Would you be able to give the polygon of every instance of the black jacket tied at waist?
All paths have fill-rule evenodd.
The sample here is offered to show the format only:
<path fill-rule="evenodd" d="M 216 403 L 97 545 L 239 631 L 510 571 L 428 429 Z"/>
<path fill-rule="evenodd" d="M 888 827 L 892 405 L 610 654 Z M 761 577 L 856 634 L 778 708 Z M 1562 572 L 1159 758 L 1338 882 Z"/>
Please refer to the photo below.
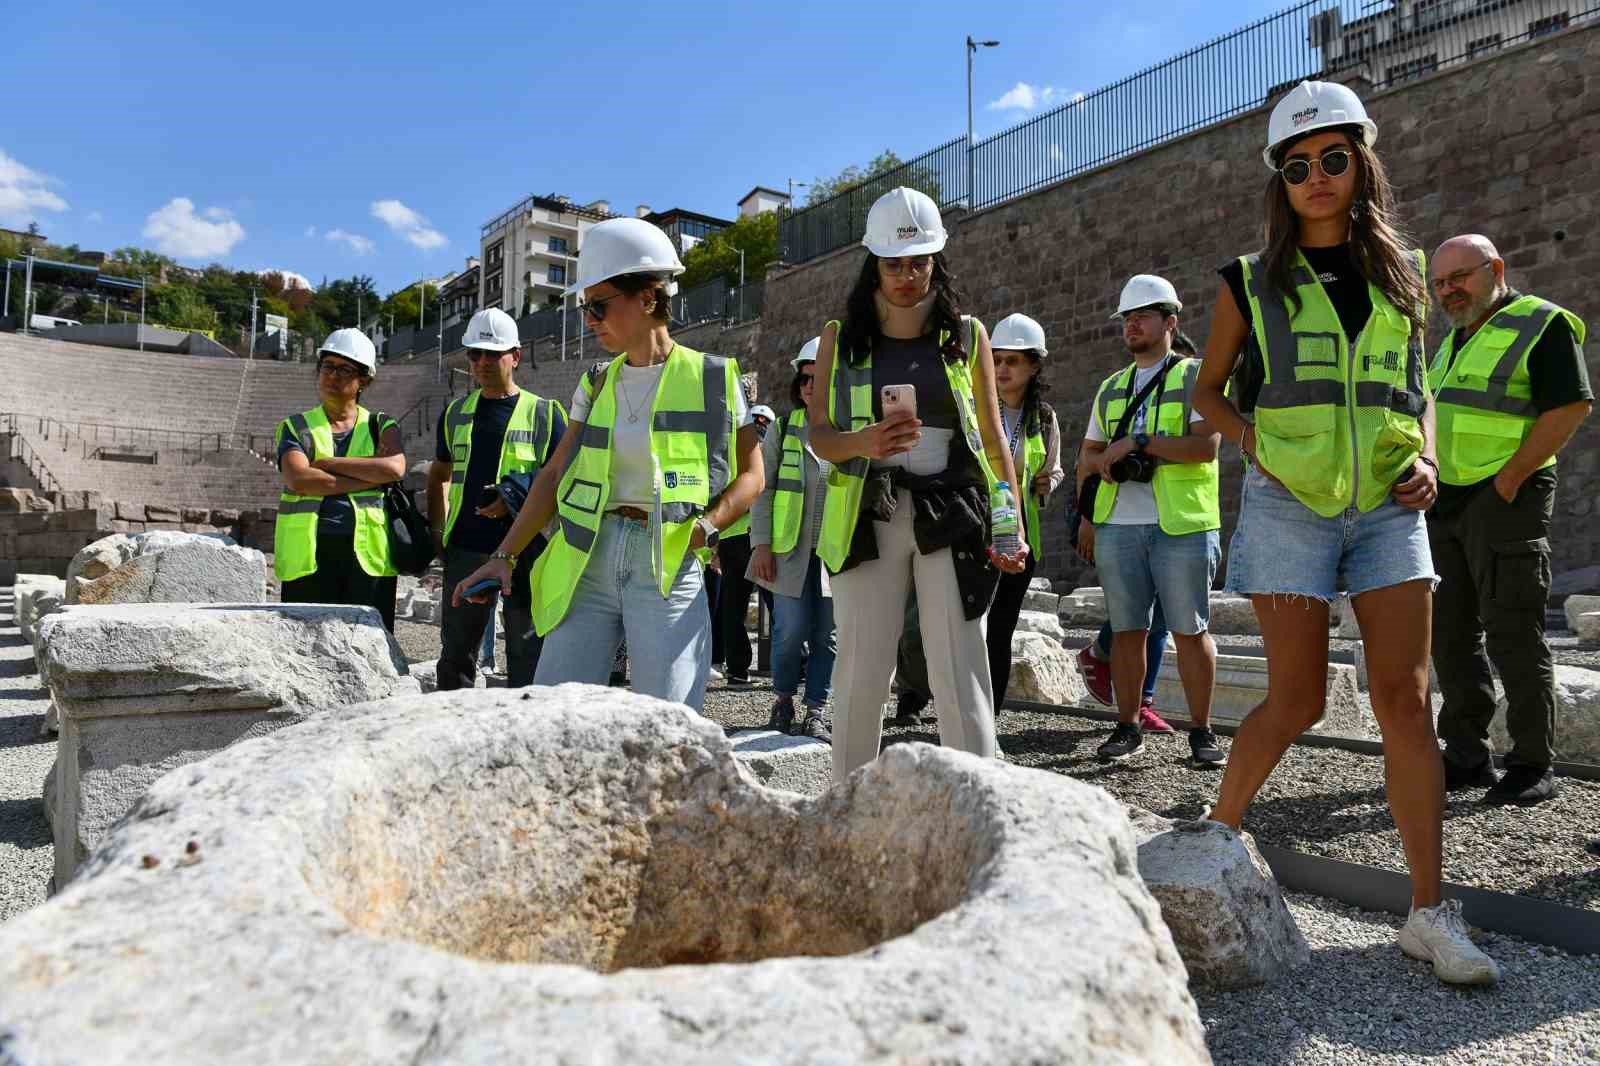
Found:
<path fill-rule="evenodd" d="M 895 469 L 872 470 L 866 477 L 860 507 L 860 517 L 873 520 L 856 522 L 850 551 L 840 572 L 847 572 L 860 563 L 879 559 L 874 522 L 890 522 L 899 507 L 898 489 L 907 489 L 912 508 L 913 533 L 919 553 L 927 555 L 949 547 L 967 620 L 982 617 L 990 607 L 1001 574 L 988 558 L 990 516 L 988 488 L 979 480 L 950 471 L 923 477 Z"/>

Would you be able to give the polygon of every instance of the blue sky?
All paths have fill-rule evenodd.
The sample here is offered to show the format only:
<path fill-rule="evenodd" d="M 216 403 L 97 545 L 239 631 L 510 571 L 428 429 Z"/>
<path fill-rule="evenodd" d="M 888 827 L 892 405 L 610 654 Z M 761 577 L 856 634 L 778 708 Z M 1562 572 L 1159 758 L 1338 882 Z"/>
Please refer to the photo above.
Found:
<path fill-rule="evenodd" d="M 964 35 L 1001 40 L 1001 47 L 979 52 L 974 77 L 975 128 L 981 139 L 1081 90 L 1087 92 L 1287 5 L 1287 0 L 1125 0 L 1121 3 L 689 4 L 582 5 L 373 2 L 179 4 L 156 0 L 114 7 L 65 1 L 10 21 L 0 40 L 0 69 L 40 80 L 15 84 L 0 131 L 0 227 L 36 220 L 51 240 L 105 250 L 131 243 L 162 249 L 185 263 L 293 270 L 313 281 L 367 272 L 385 293 L 419 276 L 447 273 L 476 251 L 479 225 L 530 192 L 609 200 L 616 211 L 679 206 L 729 218 L 748 189 L 830 174 L 890 147 L 907 158 L 960 134 L 965 129 Z"/>

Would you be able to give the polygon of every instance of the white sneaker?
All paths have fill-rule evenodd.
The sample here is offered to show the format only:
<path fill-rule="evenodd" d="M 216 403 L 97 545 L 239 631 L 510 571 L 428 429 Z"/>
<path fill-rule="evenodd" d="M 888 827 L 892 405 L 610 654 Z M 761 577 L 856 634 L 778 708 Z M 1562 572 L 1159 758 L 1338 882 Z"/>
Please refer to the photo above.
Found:
<path fill-rule="evenodd" d="M 713 681 L 723 681 L 723 674 L 715 667 L 710 667 L 708 675 L 708 680 Z"/>
<path fill-rule="evenodd" d="M 1455 984 L 1493 984 L 1500 979 L 1500 970 L 1496 962 L 1472 942 L 1459 900 L 1452 899 L 1430 908 L 1413 908 L 1398 937 L 1401 950 L 1409 956 L 1432 964 L 1435 974 L 1442 981 Z"/>

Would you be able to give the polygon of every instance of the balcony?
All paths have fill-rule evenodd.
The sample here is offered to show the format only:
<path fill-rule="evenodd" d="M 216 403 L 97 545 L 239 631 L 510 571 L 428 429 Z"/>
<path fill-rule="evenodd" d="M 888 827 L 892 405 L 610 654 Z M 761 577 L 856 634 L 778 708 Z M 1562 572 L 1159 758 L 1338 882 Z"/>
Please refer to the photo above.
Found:
<path fill-rule="evenodd" d="M 551 251 L 546 244 L 539 242 L 529 242 L 525 249 L 525 255 L 530 258 L 541 258 L 564 265 L 576 261 L 576 255 L 571 252 Z"/>

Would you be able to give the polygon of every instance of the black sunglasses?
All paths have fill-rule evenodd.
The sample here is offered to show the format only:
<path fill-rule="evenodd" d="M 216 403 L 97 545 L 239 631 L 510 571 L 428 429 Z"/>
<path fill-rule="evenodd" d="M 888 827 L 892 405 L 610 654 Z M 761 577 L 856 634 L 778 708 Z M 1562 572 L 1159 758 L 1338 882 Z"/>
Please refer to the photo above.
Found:
<path fill-rule="evenodd" d="M 623 295 L 622 293 L 616 293 L 598 300 L 587 302 L 580 302 L 576 308 L 585 316 L 596 322 L 600 322 L 604 320 L 607 310 L 606 303 Z"/>
<path fill-rule="evenodd" d="M 1316 162 L 1323 174 L 1330 178 L 1340 176 L 1348 170 L 1352 157 L 1350 149 L 1336 148 L 1324 152 Z M 1288 160 L 1279 172 L 1285 182 L 1293 186 L 1301 185 L 1309 179 L 1313 161 L 1303 158 Z"/>
<path fill-rule="evenodd" d="M 813 382 L 815 377 L 815 373 L 803 373 L 798 376 L 798 380 L 803 384 Z"/>

